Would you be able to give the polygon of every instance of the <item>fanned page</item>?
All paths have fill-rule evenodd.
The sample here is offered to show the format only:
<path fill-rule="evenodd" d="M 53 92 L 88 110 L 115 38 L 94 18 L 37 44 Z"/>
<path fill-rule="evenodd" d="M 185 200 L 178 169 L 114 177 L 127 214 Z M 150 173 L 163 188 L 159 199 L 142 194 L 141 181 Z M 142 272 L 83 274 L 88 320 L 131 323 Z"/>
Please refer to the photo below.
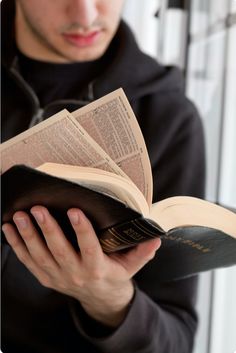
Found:
<path fill-rule="evenodd" d="M 152 186 L 153 186 L 150 162 L 143 136 L 135 116 L 129 103 L 122 89 L 119 89 L 107 95 L 84 107 L 77 110 L 72 113 L 76 119 L 90 135 L 103 149 L 113 160 L 131 179 L 143 193 L 150 207 L 152 200 Z"/>
<path fill-rule="evenodd" d="M 196 226 L 203 226 L 220 230 L 236 239 L 236 214 L 223 207 L 207 201 L 193 197 L 181 196 L 174 197 L 171 197 L 153 204 L 150 214 L 151 219 L 155 221 L 166 231 L 179 227 Z"/>
<path fill-rule="evenodd" d="M 45 163 L 35 169 L 57 177 L 72 181 L 86 187 L 101 193 L 106 194 L 123 202 L 129 207 L 141 213 L 147 217 L 149 213 L 149 208 L 145 198 L 141 191 L 138 188 L 129 178 L 125 178 L 119 175 L 95 168 L 85 168 L 77 166 L 65 165 L 54 163 Z"/>
<path fill-rule="evenodd" d="M 51 162 L 65 164 L 94 167 L 118 174 L 127 178 L 127 176 L 83 128 L 73 116 L 67 110 L 63 110 L 35 126 L 5 142 L 0 146 L 1 156 L 1 172 L 3 173 L 12 166 L 18 164 L 23 164 L 35 168 L 46 162 Z"/>

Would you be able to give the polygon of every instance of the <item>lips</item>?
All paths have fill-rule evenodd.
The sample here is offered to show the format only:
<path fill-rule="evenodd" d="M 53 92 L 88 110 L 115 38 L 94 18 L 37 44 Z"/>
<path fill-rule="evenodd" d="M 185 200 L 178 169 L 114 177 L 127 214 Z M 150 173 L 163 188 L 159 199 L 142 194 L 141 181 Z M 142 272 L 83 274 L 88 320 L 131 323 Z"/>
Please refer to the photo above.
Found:
<path fill-rule="evenodd" d="M 74 45 L 78 47 L 84 47 L 89 46 L 95 44 L 99 37 L 101 33 L 101 31 L 95 31 L 88 33 L 84 34 L 72 33 L 64 33 L 63 36 L 67 42 Z"/>

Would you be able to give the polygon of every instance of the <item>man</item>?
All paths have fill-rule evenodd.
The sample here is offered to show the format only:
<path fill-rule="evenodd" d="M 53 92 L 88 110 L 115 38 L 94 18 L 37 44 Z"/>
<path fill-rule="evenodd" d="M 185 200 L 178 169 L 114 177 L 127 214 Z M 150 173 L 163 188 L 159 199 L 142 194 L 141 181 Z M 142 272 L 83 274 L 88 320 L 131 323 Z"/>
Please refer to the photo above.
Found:
<path fill-rule="evenodd" d="M 180 75 L 177 69 L 163 67 L 139 51 L 129 27 L 120 19 L 124 0 L 16 0 L 15 7 L 13 0 L 2 0 L 3 66 L 2 74 L 3 82 L 2 131 L 3 141 L 13 136 L 64 107 L 74 109 L 119 87 L 123 87 L 135 112 L 144 135 L 151 161 L 154 180 L 154 201 L 173 195 L 188 195 L 202 197 L 204 186 L 204 158 L 202 128 L 195 108 L 184 96 Z M 197 321 L 194 306 L 196 294 L 196 277 L 170 282 L 158 282 L 155 278 L 156 271 L 162 271 L 155 264 L 160 244 L 158 239 L 144 243 L 125 253 L 108 256 L 103 253 L 91 224 L 81 210 L 74 209 L 68 210 L 68 216 L 75 230 L 81 252 L 77 253 L 73 250 L 59 227 L 46 208 L 36 204 L 31 210 L 31 214 L 36 220 L 44 235 L 47 245 L 41 241 L 26 212 L 18 211 L 13 218 L 15 226 L 8 224 L 3 225 L 3 230 L 10 245 L 3 248 L 2 305 L 2 352 L 47 353 L 99 352 L 110 353 L 186 353 L 191 351 Z"/>

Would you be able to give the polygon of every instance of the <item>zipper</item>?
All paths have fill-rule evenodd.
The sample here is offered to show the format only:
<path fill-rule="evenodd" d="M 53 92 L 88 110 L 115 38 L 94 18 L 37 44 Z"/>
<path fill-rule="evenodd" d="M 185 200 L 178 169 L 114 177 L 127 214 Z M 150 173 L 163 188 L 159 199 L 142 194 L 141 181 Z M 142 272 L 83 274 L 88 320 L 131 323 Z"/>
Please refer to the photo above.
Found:
<path fill-rule="evenodd" d="M 29 127 L 31 127 L 39 122 L 43 120 L 43 115 L 44 109 L 40 107 L 40 103 L 38 97 L 30 86 L 24 79 L 21 75 L 18 68 L 18 60 L 17 56 L 16 56 L 13 61 L 10 71 L 15 78 L 18 82 L 19 84 L 31 101 L 35 111 L 31 120 L 29 124 Z"/>
<path fill-rule="evenodd" d="M 40 102 L 37 96 L 34 91 L 31 87 L 24 79 L 21 75 L 18 66 L 18 57 L 16 56 L 11 66 L 10 71 L 26 94 L 30 100 L 34 108 L 34 113 L 27 128 L 29 128 L 33 126 L 44 120 L 44 114 L 50 106 L 57 105 L 57 103 L 60 107 L 60 109 L 63 109 L 63 103 L 65 106 L 69 103 L 72 103 L 81 107 L 86 105 L 91 102 L 95 99 L 94 92 L 94 86 L 95 80 L 89 83 L 88 86 L 87 99 L 78 100 L 74 99 L 69 100 L 65 99 L 58 100 L 50 103 L 43 108 L 40 106 Z"/>
<path fill-rule="evenodd" d="M 29 124 L 28 128 L 30 128 L 42 121 L 43 121 L 43 117 L 44 109 L 40 108 L 38 108 L 35 113 L 31 119 L 31 120 Z"/>

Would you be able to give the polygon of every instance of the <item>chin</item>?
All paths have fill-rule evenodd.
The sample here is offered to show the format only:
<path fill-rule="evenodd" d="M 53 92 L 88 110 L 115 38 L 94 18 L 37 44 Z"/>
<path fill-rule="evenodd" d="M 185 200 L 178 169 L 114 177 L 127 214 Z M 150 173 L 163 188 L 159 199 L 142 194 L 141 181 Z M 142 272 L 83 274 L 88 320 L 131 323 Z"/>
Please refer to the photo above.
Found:
<path fill-rule="evenodd" d="M 91 46 L 79 48 L 67 48 L 67 50 L 64 50 L 62 54 L 68 61 L 75 62 L 93 61 L 98 59 L 103 56 L 103 55 L 106 51 L 110 43 L 111 42 L 105 43 L 104 42 L 99 44 Z"/>

